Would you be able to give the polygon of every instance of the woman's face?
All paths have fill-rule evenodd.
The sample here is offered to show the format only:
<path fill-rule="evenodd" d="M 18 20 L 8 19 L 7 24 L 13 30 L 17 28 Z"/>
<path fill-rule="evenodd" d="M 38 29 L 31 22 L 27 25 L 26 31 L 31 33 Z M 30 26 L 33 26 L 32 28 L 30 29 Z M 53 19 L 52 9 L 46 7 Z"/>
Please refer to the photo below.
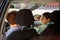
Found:
<path fill-rule="evenodd" d="M 50 21 L 49 17 L 48 20 L 46 17 L 42 16 L 41 19 L 42 23 L 45 24 L 49 22 Z"/>

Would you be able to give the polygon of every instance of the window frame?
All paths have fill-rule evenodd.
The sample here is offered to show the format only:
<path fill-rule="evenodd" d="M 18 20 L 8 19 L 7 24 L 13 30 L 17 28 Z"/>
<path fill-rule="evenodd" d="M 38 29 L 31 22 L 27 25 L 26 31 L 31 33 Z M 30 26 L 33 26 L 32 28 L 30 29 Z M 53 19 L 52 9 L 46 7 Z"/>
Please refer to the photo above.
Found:
<path fill-rule="evenodd" d="M 11 0 L 3 0 L 1 4 L 1 9 L 0 7 L 1 12 L 0 23 L 0 40 L 2 40 L 4 35 L 2 34 L 4 26 L 2 25 L 4 25 L 4 21 L 6 17 L 7 13 L 8 8 L 9 10 L 9 5 L 11 2 Z"/>

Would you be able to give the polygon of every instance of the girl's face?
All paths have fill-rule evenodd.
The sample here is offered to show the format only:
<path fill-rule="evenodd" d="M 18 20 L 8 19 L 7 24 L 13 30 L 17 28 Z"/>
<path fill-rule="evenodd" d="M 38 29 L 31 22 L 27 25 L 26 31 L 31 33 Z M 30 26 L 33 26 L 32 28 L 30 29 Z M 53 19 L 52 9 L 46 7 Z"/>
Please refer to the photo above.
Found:
<path fill-rule="evenodd" d="M 48 20 L 46 17 L 42 16 L 41 19 L 42 23 L 45 24 L 49 22 L 50 21 L 49 17 Z"/>

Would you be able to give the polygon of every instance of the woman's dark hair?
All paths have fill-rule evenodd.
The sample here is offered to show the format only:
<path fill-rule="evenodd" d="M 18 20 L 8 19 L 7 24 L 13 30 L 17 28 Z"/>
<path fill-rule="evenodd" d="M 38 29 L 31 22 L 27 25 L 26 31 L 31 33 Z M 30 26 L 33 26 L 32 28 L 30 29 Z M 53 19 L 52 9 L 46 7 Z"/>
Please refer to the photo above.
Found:
<path fill-rule="evenodd" d="M 43 12 L 43 15 L 46 19 L 51 18 L 51 14 L 49 12 L 45 12 L 44 14 Z"/>
<path fill-rule="evenodd" d="M 15 20 L 17 24 L 24 25 L 22 26 L 27 25 L 25 26 L 33 24 L 34 22 L 34 18 L 31 10 L 27 9 L 22 9 L 20 10 L 19 10 L 18 14 L 16 16 L 16 20 Z"/>

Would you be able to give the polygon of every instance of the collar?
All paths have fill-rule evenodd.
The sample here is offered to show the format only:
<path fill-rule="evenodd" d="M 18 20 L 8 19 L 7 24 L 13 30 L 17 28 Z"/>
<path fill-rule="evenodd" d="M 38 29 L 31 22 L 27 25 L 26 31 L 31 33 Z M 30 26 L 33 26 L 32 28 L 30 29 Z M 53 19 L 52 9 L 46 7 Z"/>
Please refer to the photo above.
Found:
<path fill-rule="evenodd" d="M 15 24 L 14 25 L 10 25 L 10 28 L 14 28 L 19 27 L 19 25 Z"/>
<path fill-rule="evenodd" d="M 42 24 L 45 25 L 54 24 L 54 22 L 49 22 L 46 24 Z"/>

